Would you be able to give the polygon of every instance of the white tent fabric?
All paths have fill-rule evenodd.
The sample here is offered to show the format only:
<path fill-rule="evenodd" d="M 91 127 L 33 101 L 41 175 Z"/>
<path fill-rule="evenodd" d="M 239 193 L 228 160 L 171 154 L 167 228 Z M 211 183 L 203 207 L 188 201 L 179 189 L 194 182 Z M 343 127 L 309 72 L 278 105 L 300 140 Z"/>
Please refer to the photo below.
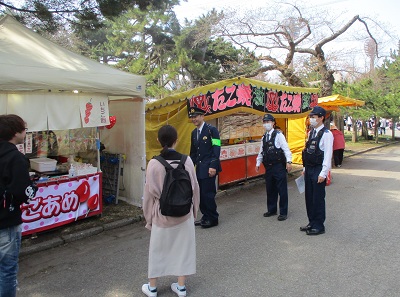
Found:
<path fill-rule="evenodd" d="M 98 115 L 93 122 L 93 126 L 103 126 L 109 124 L 109 111 L 117 118 L 117 122 L 112 130 L 105 129 L 101 130 L 100 138 L 110 153 L 120 153 L 126 155 L 123 178 L 126 190 L 120 192 L 125 197 L 120 197 L 130 203 L 140 205 L 144 184 L 144 169 L 146 165 L 144 142 L 144 111 L 145 77 L 130 74 L 99 63 L 69 51 L 44 38 L 22 25 L 10 16 L 6 16 L 0 19 L 0 114 L 18 114 L 26 121 L 29 131 L 56 130 L 64 130 L 91 126 L 85 122 L 85 105 L 93 102 L 92 116 L 96 110 Z M 96 122 L 96 120 L 107 120 L 104 122 Z"/>
<path fill-rule="evenodd" d="M 144 77 L 127 73 L 99 63 L 72 52 L 42 37 L 38 34 L 27 28 L 10 16 L 5 16 L 0 21 L 0 92 L 31 91 L 45 90 L 60 91 L 71 91 L 76 90 L 80 92 L 101 93 L 111 95 L 119 95 L 131 97 L 144 97 L 145 83 Z"/>
<path fill-rule="evenodd" d="M 16 93 L 0 94 L 0 114 L 17 114 L 25 120 L 31 132 L 35 131 L 75 129 L 85 127 L 94 127 L 109 125 L 108 96 L 104 94 L 86 93 L 77 93 L 79 94 L 67 93 L 39 92 L 18 92 Z M 91 119 L 88 124 L 83 123 L 81 119 L 85 116 L 84 107 L 87 102 L 94 103 L 92 113 Z M 100 109 L 100 103 L 104 105 L 104 116 L 99 115 Z"/>

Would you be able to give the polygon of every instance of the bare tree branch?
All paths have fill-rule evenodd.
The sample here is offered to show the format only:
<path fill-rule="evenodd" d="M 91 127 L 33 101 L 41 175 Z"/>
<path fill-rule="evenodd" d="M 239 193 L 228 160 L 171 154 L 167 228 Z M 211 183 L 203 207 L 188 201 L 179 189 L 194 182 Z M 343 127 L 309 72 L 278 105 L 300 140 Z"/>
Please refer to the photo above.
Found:
<path fill-rule="evenodd" d="M 304 85 L 294 69 L 295 58 L 299 55 L 307 55 L 315 58 L 316 68 L 321 78 L 321 95 L 331 95 L 334 79 L 334 69 L 329 68 L 335 64 L 329 62 L 334 56 L 327 58 L 323 47 L 342 36 L 358 22 L 362 23 L 368 36 L 374 41 L 377 51 L 378 43 L 365 20 L 361 19 L 359 15 L 353 17 L 343 25 L 339 27 L 330 20 L 321 18 L 326 14 L 314 12 L 318 17 L 314 19 L 313 15 L 305 16 L 299 6 L 289 3 L 278 3 L 276 7 L 268 7 L 264 15 L 261 11 L 253 14 L 240 12 L 246 16 L 235 19 L 239 12 L 234 13 L 232 18 L 221 20 L 219 35 L 230 40 L 235 44 L 243 48 L 249 48 L 255 51 L 269 51 L 255 57 L 259 62 L 264 61 L 273 65 L 262 66 L 258 69 L 258 73 L 277 69 L 289 83 L 300 86 Z M 289 6 L 291 10 L 284 9 L 286 14 L 282 14 L 282 5 Z M 343 60 L 347 53 L 343 53 L 336 61 Z M 358 39 L 356 34 L 353 40 Z M 329 31 L 322 29 L 328 27 Z M 359 35 L 362 30 L 357 30 Z"/>

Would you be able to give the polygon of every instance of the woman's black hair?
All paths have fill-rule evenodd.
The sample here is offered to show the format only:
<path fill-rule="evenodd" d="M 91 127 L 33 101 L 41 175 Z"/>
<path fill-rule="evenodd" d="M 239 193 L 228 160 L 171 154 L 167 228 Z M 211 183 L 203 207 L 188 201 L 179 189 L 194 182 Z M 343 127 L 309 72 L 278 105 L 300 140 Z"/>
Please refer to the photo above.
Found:
<path fill-rule="evenodd" d="M 158 139 L 163 149 L 161 151 L 161 155 L 163 155 L 167 152 L 169 148 L 171 148 L 176 141 L 177 139 L 177 131 L 173 126 L 169 125 L 164 125 L 159 129 L 158 134 Z"/>

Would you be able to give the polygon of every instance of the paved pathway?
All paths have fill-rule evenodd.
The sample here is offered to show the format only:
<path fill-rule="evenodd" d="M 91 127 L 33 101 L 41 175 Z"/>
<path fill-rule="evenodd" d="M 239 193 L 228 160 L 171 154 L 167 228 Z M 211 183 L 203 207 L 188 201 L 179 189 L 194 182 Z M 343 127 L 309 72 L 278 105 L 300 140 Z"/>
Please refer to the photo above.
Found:
<path fill-rule="evenodd" d="M 265 209 L 265 185 L 251 187 L 217 198 L 221 215 L 220 226 L 209 229 L 196 229 L 198 273 L 188 279 L 188 296 L 208 297 L 279 296 L 307 297 L 314 296 L 361 296 L 382 297 L 399 296 L 400 288 L 399 278 L 400 252 L 398 245 L 400 241 L 400 145 L 392 145 L 346 159 L 342 168 L 333 170 L 333 184 L 327 188 L 327 211 L 326 234 L 314 237 L 310 237 L 299 231 L 299 226 L 306 223 L 304 197 L 298 193 L 293 180 L 289 181 L 289 219 L 280 223 L 275 217 L 265 218 L 261 216 Z M 77 241 L 49 250 L 24 256 L 20 260 L 20 286 L 19 297 L 98 296 L 141 296 L 140 285 L 146 281 L 149 232 L 145 230 L 142 222 L 107 231 L 95 236 Z M 174 277 L 164 277 L 159 282 L 159 296 L 172 297 L 169 286 Z"/>

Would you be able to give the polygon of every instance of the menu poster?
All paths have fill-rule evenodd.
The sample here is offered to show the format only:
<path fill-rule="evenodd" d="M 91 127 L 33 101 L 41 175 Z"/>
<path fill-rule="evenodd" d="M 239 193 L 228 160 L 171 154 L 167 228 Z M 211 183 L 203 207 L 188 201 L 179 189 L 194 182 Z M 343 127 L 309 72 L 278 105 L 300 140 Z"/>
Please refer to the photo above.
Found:
<path fill-rule="evenodd" d="M 105 126 L 110 124 L 109 118 L 109 114 L 108 97 L 98 96 L 98 97 L 95 96 L 91 97 L 81 97 L 79 101 L 81 118 L 83 127 L 92 127 Z"/>
<path fill-rule="evenodd" d="M 33 146 L 32 134 L 30 133 L 28 134 L 26 134 L 25 143 L 25 149 L 27 154 L 28 154 L 32 153 L 32 144 Z"/>
<path fill-rule="evenodd" d="M 23 154 L 25 154 L 25 151 L 24 144 L 18 144 L 16 145 L 18 150 Z"/>

